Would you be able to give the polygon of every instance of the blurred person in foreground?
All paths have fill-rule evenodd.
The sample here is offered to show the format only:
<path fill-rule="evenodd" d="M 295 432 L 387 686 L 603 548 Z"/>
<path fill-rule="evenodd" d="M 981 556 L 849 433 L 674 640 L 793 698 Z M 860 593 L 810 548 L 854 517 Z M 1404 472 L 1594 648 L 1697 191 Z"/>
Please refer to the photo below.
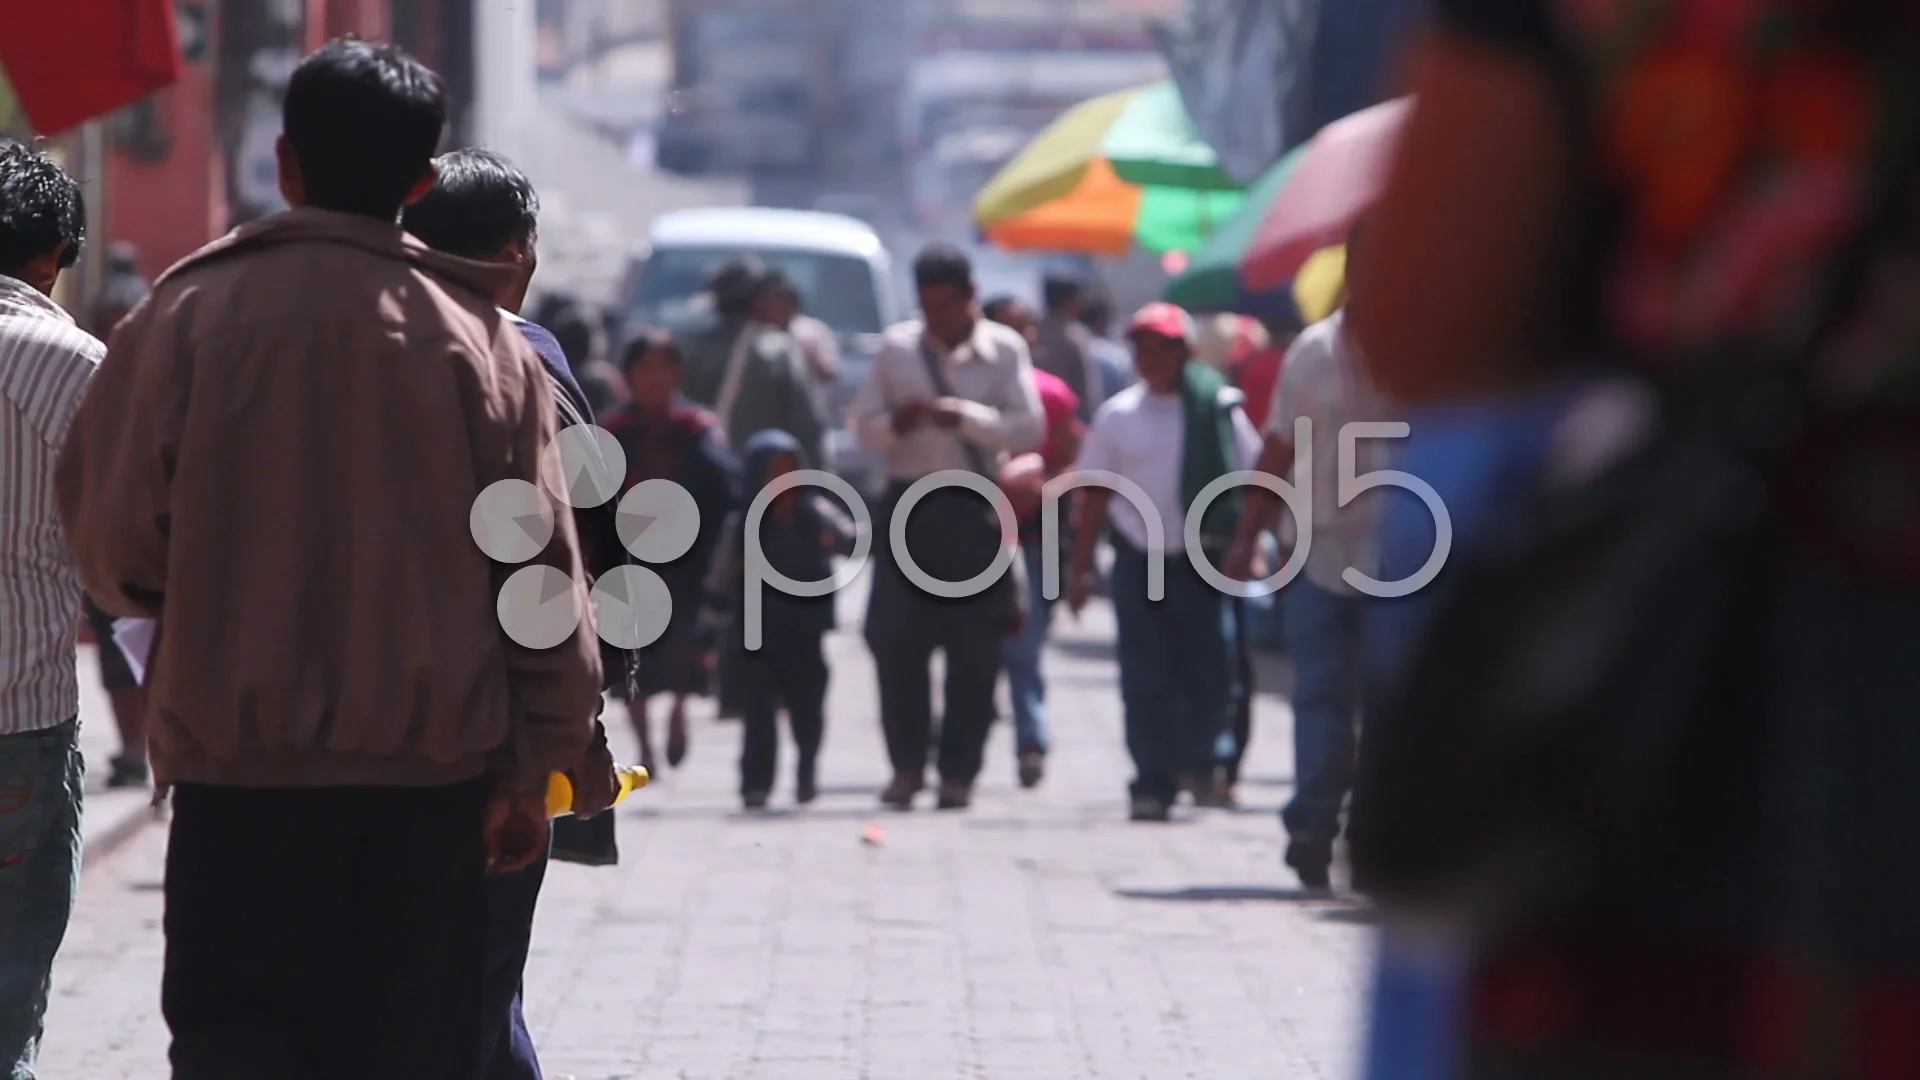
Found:
<path fill-rule="evenodd" d="M 1341 831 L 1341 811 L 1352 783 L 1361 711 L 1365 640 L 1363 635 L 1368 599 L 1343 579 L 1349 567 L 1371 575 L 1378 570 L 1371 546 L 1377 511 L 1374 499 L 1363 495 L 1343 504 L 1340 490 L 1342 429 L 1351 422 L 1379 420 L 1382 410 L 1349 330 L 1343 309 L 1303 330 L 1289 350 L 1269 406 L 1258 470 L 1311 487 L 1310 521 L 1294 523 L 1309 545 L 1304 570 L 1279 592 L 1286 647 L 1295 667 L 1293 743 L 1296 776 L 1293 795 L 1281 815 L 1290 840 L 1284 858 L 1308 890 L 1328 890 L 1334 845 Z M 1251 579 L 1265 532 L 1280 525 L 1282 501 L 1266 489 L 1253 488 L 1224 571 L 1231 576 Z M 1355 440 L 1351 476 L 1369 474 L 1378 440 Z M 1311 424 L 1310 474 L 1302 474 L 1298 422 Z M 1363 226 L 1356 224 L 1348 242 L 1349 250 L 1358 251 Z"/>
<path fill-rule="evenodd" d="M 83 602 L 84 614 L 94 639 L 102 687 L 107 692 L 122 749 L 110 758 L 107 785 L 110 789 L 144 787 L 150 780 L 144 719 L 145 695 L 123 651 L 114 643 L 113 630 L 114 618 L 88 598 Z M 104 338 L 149 294 L 151 285 L 138 271 L 138 249 L 122 240 L 108 245 L 105 276 L 92 308 L 94 333 Z"/>
<path fill-rule="evenodd" d="M 1052 374 L 1066 383 L 1080 402 L 1079 417 L 1083 422 L 1089 421 L 1102 399 L 1100 372 L 1091 352 L 1092 334 L 1080 321 L 1084 308 L 1086 287 L 1079 281 L 1069 277 L 1050 275 L 1043 281 L 1044 314 L 1036 327 L 1032 350 L 1034 368 Z"/>
<path fill-rule="evenodd" d="M 865 444 L 885 454 L 889 486 L 875 523 L 875 537 L 891 536 L 889 520 L 910 485 L 936 472 L 969 473 L 996 482 L 1008 457 L 1035 449 L 1043 435 L 1043 416 L 1024 337 L 979 316 L 971 261 L 955 246 L 935 243 L 918 254 L 913 271 L 923 317 L 890 327 L 871 370 L 851 403 L 849 422 Z M 938 752 L 939 809 L 969 808 L 995 709 L 994 694 L 1000 671 L 1002 639 L 1020 628 L 1026 590 L 1018 575 L 1002 574 L 982 592 L 956 599 L 934 595 L 909 580 L 887 542 L 875 542 L 876 565 L 864 632 L 877 668 L 882 722 L 894 775 L 880 796 L 885 806 L 906 811 L 924 787 L 933 724 L 930 664 L 935 650 L 944 656 L 945 683 Z M 1006 540 L 995 511 L 978 493 L 950 486 L 932 491 L 913 508 L 905 530 L 905 547 L 922 572 L 947 583 L 964 583 L 990 567 Z"/>
<path fill-rule="evenodd" d="M 1135 822 L 1166 822 L 1179 792 L 1191 791 L 1198 806 L 1225 806 L 1226 794 L 1214 776 L 1241 692 L 1231 600 L 1199 575 L 1188 556 L 1218 561 L 1234 538 L 1240 511 L 1238 492 L 1230 489 L 1205 508 L 1199 532 L 1201 551 L 1191 551 L 1187 541 L 1188 510 L 1207 486 L 1228 473 L 1251 467 L 1260 450 L 1259 438 L 1239 405 L 1239 396 L 1217 372 L 1193 357 L 1198 330 L 1190 314 L 1170 303 L 1152 303 L 1138 311 L 1128 325 L 1141 381 L 1101 407 L 1085 437 L 1075 470 L 1082 473 L 1112 473 L 1139 487 L 1145 506 L 1105 485 L 1083 488 L 1067 585 L 1068 603 L 1077 615 L 1090 597 L 1095 540 L 1103 523 L 1112 521 L 1115 556 L 1111 592 L 1119 634 L 1119 669 L 1128 748 L 1136 768 L 1129 815 Z M 1164 598 L 1149 595 L 1149 564 L 1157 559 L 1164 568 Z"/>
<path fill-rule="evenodd" d="M 659 694 L 671 697 L 665 752 L 668 765 L 678 768 L 688 752 L 687 700 L 710 692 L 716 658 L 698 633 L 705 577 L 726 519 L 738 499 L 737 465 L 715 415 L 687 400 L 681 392 L 685 363 L 679 346 L 666 330 L 638 331 L 625 346 L 624 366 L 631 402 L 606 417 L 605 427 L 623 447 L 628 468 L 620 491 L 648 482 L 675 484 L 691 496 L 700 518 L 692 546 L 671 562 L 650 565 L 665 582 L 672 602 L 669 623 L 660 638 L 640 650 L 639 664 L 630 687 L 615 687 L 615 696 L 625 700 L 644 765 L 652 770 L 656 756 L 648 703 Z"/>
<path fill-rule="evenodd" d="M 78 740 L 79 687 L 75 659 L 75 615 L 81 600 L 80 582 L 63 539 L 53 491 L 56 457 L 105 348 L 50 298 L 60 274 L 74 265 L 86 240 L 86 214 L 79 184 L 49 157 L 18 143 L 0 138 L 0 385 L 5 385 L 8 408 L 0 411 L 0 501 L 0 617 L 8 628 L 0 658 L 0 782 L 7 785 L 0 812 L 0 1074 L 31 1080 L 51 986 L 52 967 L 72 910 L 80 867 L 83 760 Z"/>
<path fill-rule="evenodd" d="M 685 357 L 684 392 L 688 399 L 713 413 L 731 450 L 739 453 L 747 438 L 762 430 L 784 430 L 799 440 L 810 461 L 820 461 L 825 424 L 806 354 L 799 341 L 785 330 L 762 320 L 770 316 L 768 301 L 780 282 L 758 258 L 746 256 L 731 261 L 717 270 L 708 284 L 719 319 L 714 327 L 688 336 L 680 343 Z"/>
<path fill-rule="evenodd" d="M 174 1077 L 297 1076 L 474 1078 L 482 1046 L 487 872 L 531 864 L 549 841 L 544 795 L 550 774 L 576 765 L 593 735 L 602 670 L 572 515 L 555 513 L 550 541 L 531 562 L 557 571 L 577 621 L 551 648 L 527 648 L 504 632 L 497 598 L 513 567 L 494 563 L 476 546 L 470 522 L 476 498 L 501 480 L 559 489 L 566 480 L 540 463 L 558 428 L 546 374 L 526 335 L 495 306 L 523 272 L 437 253 L 399 227 L 401 208 L 429 191 L 449 101 L 440 78 L 397 47 L 339 38 L 304 59 L 289 80 L 278 152 L 282 192 L 293 209 L 246 225 L 176 265 L 116 332 L 60 462 L 59 490 L 68 537 L 88 590 L 111 612 L 160 620 L 147 687 L 155 779 L 173 789 L 162 992 Z"/>
<path fill-rule="evenodd" d="M 1031 371 L 1044 415 L 1045 432 L 1038 450 L 1013 458 L 1001 475 L 1001 485 L 1015 508 L 1028 593 L 1026 618 L 1019 633 L 1006 639 L 1002 649 L 1013 713 L 1017 772 L 1022 787 L 1033 788 L 1042 781 L 1050 744 L 1046 715 L 1046 687 L 1041 659 L 1050 626 L 1052 602 L 1043 592 L 1042 498 L 1044 483 L 1070 469 L 1079 454 L 1085 426 L 1078 419 L 1078 399 L 1061 379 L 1037 368 Z M 1032 312 L 1015 297 L 999 296 L 981 305 L 988 320 L 1010 327 L 1031 341 L 1035 330 Z M 1062 528 L 1060 543 L 1070 545 L 1070 531 Z"/>
<path fill-rule="evenodd" d="M 438 251 L 468 259 L 513 267 L 516 278 L 503 280 L 494 298 L 502 313 L 525 335 L 543 363 L 559 429 L 592 424 L 595 413 L 575 379 L 559 342 L 546 329 L 519 317 L 537 267 L 538 197 L 530 181 L 511 161 L 491 151 L 465 148 L 434 160 L 435 182 L 427 194 L 404 210 L 402 226 Z M 488 939 L 480 1080 L 538 1080 L 542 1072 L 523 1014 L 522 984 L 538 897 L 549 860 L 544 850 L 528 867 L 487 875 Z M 574 794 L 572 816 L 554 822 L 556 846 L 564 828 L 592 828 L 586 823 L 610 806 L 617 782 L 604 728 L 595 718 L 595 734 L 581 760 L 567 771 Z M 627 562 L 615 526 L 613 502 L 596 507 L 572 509 L 587 572 L 597 579 Z M 624 685 L 631 655 L 602 644 L 602 656 L 609 683 Z M 603 489 L 612 491 L 619 478 L 608 477 Z M 611 828 L 611 818 L 599 822 L 602 829 Z"/>
<path fill-rule="evenodd" d="M 1387 990 L 1405 955 L 1383 964 L 1371 1066 L 1377 1077 L 1884 1077 L 1914 1075 L 1915 981 L 1920 975 L 1920 787 L 1913 771 L 1920 760 L 1920 527 L 1920 336 L 1914 333 L 1915 70 L 1920 70 L 1920 10 L 1906 2 L 1578 4 L 1525 0 L 1440 0 L 1436 28 L 1415 53 L 1412 84 L 1418 100 L 1372 228 L 1349 319 L 1380 389 L 1416 409 L 1401 468 L 1432 479 L 1456 519 L 1554 488 L 1601 444 L 1587 420 L 1631 433 L 1741 405 L 1770 386 L 1797 383 L 1777 405 L 1748 414 L 1757 479 L 1744 501 L 1760 565 L 1739 590 L 1758 610 L 1743 626 L 1714 620 L 1714 652 L 1749 660 L 1735 671 L 1650 671 L 1626 677 L 1645 703 L 1666 708 L 1675 676 L 1697 676 L 1723 698 L 1680 705 L 1687 766 L 1633 855 L 1640 871 L 1577 894 L 1578 907 L 1487 927 L 1466 945 L 1461 1001 L 1436 986 L 1424 1014 Z M 1568 408 L 1555 389 L 1591 357 L 1665 391 L 1674 411 Z M 1636 598 L 1666 624 L 1661 648 L 1683 642 L 1700 609 L 1681 598 Z M 1577 666 L 1587 645 L 1576 631 L 1551 642 L 1555 655 Z M 1431 639 L 1460 632 L 1443 620 Z"/>
<path fill-rule="evenodd" d="M 726 520 L 705 581 L 706 607 L 701 616 L 702 637 L 711 644 L 722 634 L 742 635 L 745 588 L 761 589 L 758 641 L 741 659 L 744 736 L 739 764 L 740 796 L 746 810 L 763 810 L 769 803 L 777 772 L 779 740 L 778 715 L 784 708 L 797 752 L 794 802 L 804 807 L 818 797 L 817 761 L 825 733 L 825 706 L 830 674 L 824 651 L 824 637 L 835 626 L 835 593 L 799 597 L 768 586 L 758 573 L 748 578 L 749 538 L 765 569 L 797 582 L 821 582 L 833 577 L 833 556 L 851 553 L 855 525 L 818 491 L 792 486 L 772 496 L 748 533 L 748 519 L 759 496 L 781 477 L 810 468 L 796 440 L 786 432 L 766 431 L 749 439 L 742 459 L 742 506 Z"/>

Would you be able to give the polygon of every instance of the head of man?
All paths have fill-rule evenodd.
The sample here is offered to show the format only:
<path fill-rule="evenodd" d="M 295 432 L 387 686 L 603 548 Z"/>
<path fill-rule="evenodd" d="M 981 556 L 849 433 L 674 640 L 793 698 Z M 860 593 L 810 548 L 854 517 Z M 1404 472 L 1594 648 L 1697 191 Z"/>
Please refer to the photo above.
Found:
<path fill-rule="evenodd" d="M 1099 337 L 1105 338 L 1111 333 L 1115 314 L 1115 307 L 1112 297 L 1103 287 L 1090 292 L 1083 300 L 1080 313 L 1080 321 L 1090 332 Z"/>
<path fill-rule="evenodd" d="M 440 77 L 397 46 L 341 37 L 327 43 L 304 59 L 293 74 L 285 96 L 282 135 L 277 145 L 281 190 L 289 204 L 395 221 L 404 205 L 425 195 L 433 183 L 433 159 L 448 117 L 448 93 Z"/>
<path fill-rule="evenodd" d="M 1153 394 L 1174 394 L 1181 388 L 1185 367 L 1192 357 L 1197 337 L 1197 328 L 1193 319 L 1184 309 L 1169 303 L 1158 302 L 1145 305 L 1129 322 L 1128 337 L 1134 348 L 1136 367 L 1141 379 Z"/>
<path fill-rule="evenodd" d="M 680 389 L 683 370 L 682 354 L 677 344 L 669 334 L 662 330 L 648 330 L 636 334 L 626 345 L 623 357 L 623 367 L 634 404 L 644 412 L 656 414 L 664 413 L 669 409 Z"/>
<path fill-rule="evenodd" d="M 1009 295 L 1001 295 L 987 300 L 982 306 L 982 314 L 990 321 L 1009 327 L 1019 333 L 1031 343 L 1036 335 L 1036 326 L 1032 311 L 1016 297 Z"/>
<path fill-rule="evenodd" d="M 1052 318 L 1063 319 L 1079 319 L 1083 311 L 1086 290 L 1081 282 L 1073 278 L 1050 274 L 1043 283 L 1043 297 L 1047 315 Z"/>
<path fill-rule="evenodd" d="M 729 320 L 753 319 L 757 317 L 759 306 L 770 271 L 759 258 L 749 255 L 731 259 L 717 270 L 709 280 L 708 289 L 713 299 L 714 308 L 722 318 Z"/>
<path fill-rule="evenodd" d="M 516 267 L 520 274 L 494 298 L 500 306 L 517 313 L 522 307 L 537 265 L 538 198 L 529 179 L 505 157 L 488 150 L 463 148 L 433 160 L 434 183 L 427 193 L 406 208 L 402 220 L 404 227 L 436 250 L 465 258 Z"/>
<path fill-rule="evenodd" d="M 803 305 L 798 288 L 786 274 L 776 269 L 770 271 L 762 284 L 761 291 L 755 302 L 757 320 L 782 329 L 789 329 L 795 319 L 801 314 Z"/>
<path fill-rule="evenodd" d="M 914 264 L 914 281 L 927 330 L 934 338 L 954 347 L 972 334 L 975 320 L 974 304 L 976 296 L 971 263 L 964 251 L 951 244 L 936 243 L 922 250 Z"/>
<path fill-rule="evenodd" d="M 50 295 L 61 271 L 74 265 L 86 239 L 86 212 L 78 183 L 48 156 L 18 142 L 0 139 L 0 276 L 12 277 L 43 293 Z"/>

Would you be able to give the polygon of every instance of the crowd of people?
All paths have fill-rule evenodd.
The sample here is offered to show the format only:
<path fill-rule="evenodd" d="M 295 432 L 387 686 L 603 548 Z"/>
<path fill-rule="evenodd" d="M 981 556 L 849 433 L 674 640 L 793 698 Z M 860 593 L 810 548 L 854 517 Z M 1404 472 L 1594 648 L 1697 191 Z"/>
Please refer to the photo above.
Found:
<path fill-rule="evenodd" d="M 1382 199 L 1347 236 L 1352 305 L 1219 371 L 1192 314 L 1160 302 L 1130 316 L 1117 352 L 1104 299 L 1081 282 L 1049 281 L 1039 314 L 1015 298 L 979 298 L 965 253 L 934 244 L 912 264 L 920 317 L 889 328 L 843 422 L 886 462 L 874 527 L 872 587 L 864 620 L 890 765 L 883 805 L 969 808 L 1006 673 L 1021 783 L 1044 783 L 1050 728 L 1042 666 L 1053 559 L 1076 612 L 1102 587 L 1113 603 L 1133 821 L 1168 821 L 1177 799 L 1229 806 L 1250 730 L 1248 581 L 1298 563 L 1279 604 L 1296 678 L 1286 860 L 1309 890 L 1326 890 L 1344 832 L 1356 883 L 1386 909 L 1367 1068 L 1377 1077 L 1912 1076 L 1916 790 L 1911 783 L 1916 617 L 1912 291 L 1916 19 L 1901 3 L 1589 6 L 1565 19 L 1542 0 L 1442 0 L 1413 72 L 1419 98 Z M 0 1064 L 29 1077 L 80 862 L 75 620 L 157 619 L 159 640 L 139 670 L 105 669 L 125 745 L 109 780 L 171 793 L 162 999 L 175 1077 L 537 1077 L 519 995 L 534 911 L 548 858 L 617 859 L 603 695 L 625 701 L 646 765 L 655 765 L 651 698 L 667 696 L 665 762 L 689 753 L 688 698 L 714 690 L 746 726 L 738 794 L 749 810 L 774 798 L 783 711 L 797 749 L 794 801 L 817 797 L 834 598 L 767 595 L 759 627 L 745 628 L 750 549 L 791 580 L 822 581 L 857 540 L 844 509 L 793 475 L 821 463 L 837 351 L 789 280 L 745 258 L 711 280 L 716 323 L 694 334 L 604 326 L 567 305 L 521 315 L 537 263 L 537 194 L 510 161 L 479 149 L 436 156 L 450 106 L 441 79 L 395 47 L 341 39 L 305 58 L 289 81 L 278 164 L 289 211 L 237 229 L 144 285 L 122 264 L 105 346 L 48 298 L 86 239 L 79 184 L 31 147 L 0 145 L 0 615 L 0 1014 Z M 638 651 L 607 646 L 588 617 L 546 649 L 518 644 L 496 617 L 507 568 L 473 542 L 474 498 L 500 480 L 567 491 L 550 446 L 562 430 L 596 423 L 623 446 L 630 485 L 670 479 L 701 507 L 699 536 L 661 572 L 675 609 L 664 637 Z M 537 557 L 590 613 L 591 585 L 630 559 L 616 513 L 555 503 L 551 538 Z M 1669 161 L 1671 93 L 1721 139 L 1705 172 Z M 1464 565 L 1433 592 L 1396 597 L 1377 586 L 1414 578 L 1457 526 Z M 572 817 L 550 823 L 545 791 L 555 771 L 572 781 Z M 1352 497 L 1363 476 L 1422 496 L 1398 502 Z M 1673 76 L 1681 46 L 1719 62 Z M 1598 94 L 1642 75 L 1667 93 Z"/>

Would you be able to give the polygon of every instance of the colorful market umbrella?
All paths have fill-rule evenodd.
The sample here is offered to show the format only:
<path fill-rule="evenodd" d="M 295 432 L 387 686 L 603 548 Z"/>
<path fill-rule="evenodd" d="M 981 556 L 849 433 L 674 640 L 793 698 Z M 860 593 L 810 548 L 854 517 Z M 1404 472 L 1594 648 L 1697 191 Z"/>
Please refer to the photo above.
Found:
<path fill-rule="evenodd" d="M 7 120 L 5 101 L 9 96 L 22 116 L 12 120 L 42 135 L 55 135 L 136 100 L 176 79 L 182 64 L 172 0 L 41 0 L 6 3 L 5 30 L 0 32 L 0 90 L 0 121 Z"/>
<path fill-rule="evenodd" d="M 1312 253 L 1343 240 L 1358 217 L 1378 197 L 1412 101 L 1404 97 L 1354 113 L 1324 128 L 1307 143 L 1305 154 L 1274 199 L 1246 251 L 1240 268 L 1245 285 L 1256 292 L 1277 288 L 1292 280 Z"/>
<path fill-rule="evenodd" d="M 1308 258 L 1293 281 L 1291 288 L 1292 297 L 1303 322 L 1308 324 L 1326 319 L 1338 308 L 1345 296 L 1346 249 L 1344 244 L 1319 250 Z"/>
<path fill-rule="evenodd" d="M 1219 170 L 1213 150 L 1199 137 L 1172 82 L 1161 82 L 1104 95 L 1072 107 L 1041 132 L 981 190 L 975 201 L 975 219 L 982 225 L 1010 218 L 1076 191 L 1097 162 L 1106 162 L 1120 179 L 1137 186 L 1206 190 L 1238 190 L 1240 186 Z"/>
<path fill-rule="evenodd" d="M 1218 224 L 1232 217 L 1244 198 L 1242 192 L 1135 185 L 1123 180 L 1112 165 L 1100 159 L 1087 169 L 1079 184 L 1064 195 L 1009 217 L 982 222 L 984 236 L 995 245 L 1007 250 L 1052 250 L 1116 256 L 1124 255 L 1137 246 L 1156 253 L 1189 250 L 1201 244 Z"/>
<path fill-rule="evenodd" d="M 1270 208 L 1305 156 L 1304 145 L 1287 154 L 1254 182 L 1238 210 L 1219 224 L 1192 255 L 1186 269 L 1170 281 L 1164 292 L 1165 299 L 1194 311 L 1243 311 L 1241 265 L 1247 250 Z"/>

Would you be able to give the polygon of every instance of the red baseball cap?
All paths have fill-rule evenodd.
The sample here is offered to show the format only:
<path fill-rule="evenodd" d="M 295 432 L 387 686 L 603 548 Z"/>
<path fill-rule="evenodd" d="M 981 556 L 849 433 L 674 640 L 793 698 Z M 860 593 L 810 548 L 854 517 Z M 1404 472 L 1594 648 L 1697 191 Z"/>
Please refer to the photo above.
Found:
<path fill-rule="evenodd" d="M 1152 302 L 1139 309 L 1130 320 L 1127 329 L 1127 337 L 1131 338 L 1141 333 L 1151 333 L 1173 340 L 1183 341 L 1190 346 L 1196 345 L 1198 338 L 1197 326 L 1191 315 L 1180 306 L 1167 302 Z"/>

